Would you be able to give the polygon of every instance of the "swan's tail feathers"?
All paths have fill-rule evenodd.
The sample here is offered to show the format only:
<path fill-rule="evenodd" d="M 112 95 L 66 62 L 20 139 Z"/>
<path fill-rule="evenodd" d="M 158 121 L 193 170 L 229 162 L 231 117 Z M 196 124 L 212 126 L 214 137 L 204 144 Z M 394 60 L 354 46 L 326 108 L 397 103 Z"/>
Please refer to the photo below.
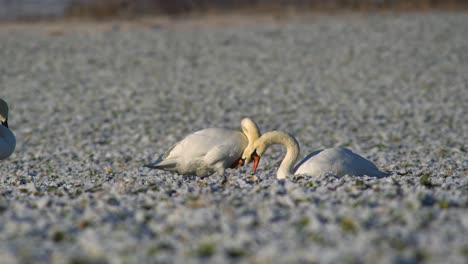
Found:
<path fill-rule="evenodd" d="M 169 170 L 175 168 L 177 164 L 175 161 L 167 160 L 159 160 L 153 163 L 143 165 L 145 167 L 153 169 Z"/>

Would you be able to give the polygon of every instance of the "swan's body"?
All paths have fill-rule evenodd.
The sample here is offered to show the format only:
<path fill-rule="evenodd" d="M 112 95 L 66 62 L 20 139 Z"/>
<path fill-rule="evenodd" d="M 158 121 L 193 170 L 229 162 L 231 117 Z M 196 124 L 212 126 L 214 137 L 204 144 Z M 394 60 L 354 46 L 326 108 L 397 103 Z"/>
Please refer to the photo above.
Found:
<path fill-rule="evenodd" d="M 12 131 L 8 128 L 8 106 L 4 100 L 0 98 L 0 160 L 8 158 L 13 152 L 15 148 L 16 144 L 16 140 L 14 135 Z"/>
<path fill-rule="evenodd" d="M 250 153 L 244 153 L 245 157 L 251 157 L 248 155 L 256 155 L 261 156 L 269 146 L 276 144 L 281 144 L 285 146 L 287 151 L 285 156 L 278 170 L 277 175 L 277 179 L 284 179 L 291 175 L 307 174 L 313 176 L 319 176 L 323 174 L 330 173 L 339 176 L 350 175 L 361 176 L 365 175 L 377 177 L 381 177 L 389 175 L 381 171 L 370 161 L 346 148 L 341 147 L 329 148 L 316 151 L 309 154 L 293 168 L 293 166 L 299 154 L 299 146 L 296 140 L 292 135 L 279 131 L 273 131 L 264 134 L 255 142 Z M 254 170 L 258 165 L 258 158 L 254 163 Z"/>
<path fill-rule="evenodd" d="M 15 148 L 16 144 L 15 136 L 9 128 L 4 126 L 5 125 L 0 125 L 0 160 L 8 158 L 13 152 Z"/>
<path fill-rule="evenodd" d="M 200 177 L 206 177 L 216 172 L 224 176 L 225 169 L 232 168 L 242 165 L 240 160 L 244 150 L 258 139 L 260 135 L 257 125 L 249 118 L 244 118 L 241 123 L 242 131 L 233 130 L 218 128 L 210 128 L 198 131 L 187 136 L 179 142 L 174 145 L 154 163 L 146 165 L 146 167 L 170 171 L 185 175 L 196 175 Z"/>
<path fill-rule="evenodd" d="M 329 148 L 316 151 L 310 154 L 299 163 L 294 170 L 294 174 L 308 174 L 313 176 L 317 176 L 326 173 L 331 173 L 340 177 L 346 175 L 362 176 L 366 175 L 370 176 L 381 177 L 386 176 L 387 174 L 379 170 L 373 162 L 355 153 L 349 149 L 342 147 L 336 147 L 334 148 Z"/>

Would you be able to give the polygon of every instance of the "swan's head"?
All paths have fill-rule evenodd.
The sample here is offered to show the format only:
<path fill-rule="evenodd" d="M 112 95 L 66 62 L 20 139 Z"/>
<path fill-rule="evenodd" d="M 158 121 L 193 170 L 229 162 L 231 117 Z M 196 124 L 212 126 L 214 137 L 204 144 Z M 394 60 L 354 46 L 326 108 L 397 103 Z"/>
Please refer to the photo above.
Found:
<path fill-rule="evenodd" d="M 243 159 L 245 160 L 245 164 L 247 164 L 251 162 L 253 162 L 254 173 L 255 172 L 256 172 L 261 157 L 265 152 L 267 147 L 263 144 L 257 144 L 260 142 L 256 141 L 250 148 L 246 148 L 246 150 L 244 150 Z"/>
<path fill-rule="evenodd" d="M 257 140 L 255 142 L 252 147 L 245 151 L 243 157 L 245 157 L 246 164 L 253 161 L 254 172 L 257 169 L 260 159 L 270 145 L 280 144 L 286 146 L 288 152 L 291 151 L 291 155 L 296 159 L 299 152 L 299 146 L 295 138 L 291 134 L 281 131 L 271 131 L 264 134 Z"/>
<path fill-rule="evenodd" d="M 246 148 L 244 150 L 241 158 L 242 164 L 242 165 L 250 163 L 252 159 L 251 158 L 251 154 L 254 150 L 253 146 L 260 136 L 260 132 L 259 129 L 257 125 L 252 119 L 248 118 L 244 118 L 241 122 L 241 126 L 243 133 L 247 136 L 248 140 L 248 144 Z"/>
<path fill-rule="evenodd" d="M 0 124 L 6 127 L 8 127 L 8 106 L 6 102 L 2 99 L 0 97 Z"/>

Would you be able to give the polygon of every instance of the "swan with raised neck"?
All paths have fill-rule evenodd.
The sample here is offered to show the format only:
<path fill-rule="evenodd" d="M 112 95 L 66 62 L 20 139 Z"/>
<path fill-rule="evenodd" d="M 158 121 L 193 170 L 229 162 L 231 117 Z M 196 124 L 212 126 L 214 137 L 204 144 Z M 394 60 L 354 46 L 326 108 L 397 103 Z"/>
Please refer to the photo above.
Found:
<path fill-rule="evenodd" d="M 272 131 L 262 135 L 253 145 L 251 149 L 242 155 L 248 164 L 252 159 L 254 162 L 254 170 L 256 171 L 260 158 L 271 145 L 280 144 L 286 147 L 286 153 L 281 163 L 277 172 L 277 179 L 284 179 L 292 175 L 305 174 L 313 176 L 319 176 L 326 173 L 331 173 L 339 176 L 350 175 L 361 176 L 365 175 L 379 177 L 390 175 L 381 171 L 370 161 L 346 148 L 341 147 L 329 148 L 312 152 L 308 155 L 293 168 L 299 154 L 299 145 L 296 139 L 291 134 L 281 131 Z"/>

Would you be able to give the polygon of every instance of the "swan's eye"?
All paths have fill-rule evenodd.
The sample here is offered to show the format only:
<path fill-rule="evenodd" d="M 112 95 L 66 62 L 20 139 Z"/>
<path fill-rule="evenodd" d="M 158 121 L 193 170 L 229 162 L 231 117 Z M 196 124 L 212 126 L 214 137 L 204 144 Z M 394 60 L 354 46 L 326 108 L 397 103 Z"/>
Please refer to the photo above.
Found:
<path fill-rule="evenodd" d="M 258 156 L 256 148 L 251 155 L 251 159 L 252 159 L 256 156 Z"/>

